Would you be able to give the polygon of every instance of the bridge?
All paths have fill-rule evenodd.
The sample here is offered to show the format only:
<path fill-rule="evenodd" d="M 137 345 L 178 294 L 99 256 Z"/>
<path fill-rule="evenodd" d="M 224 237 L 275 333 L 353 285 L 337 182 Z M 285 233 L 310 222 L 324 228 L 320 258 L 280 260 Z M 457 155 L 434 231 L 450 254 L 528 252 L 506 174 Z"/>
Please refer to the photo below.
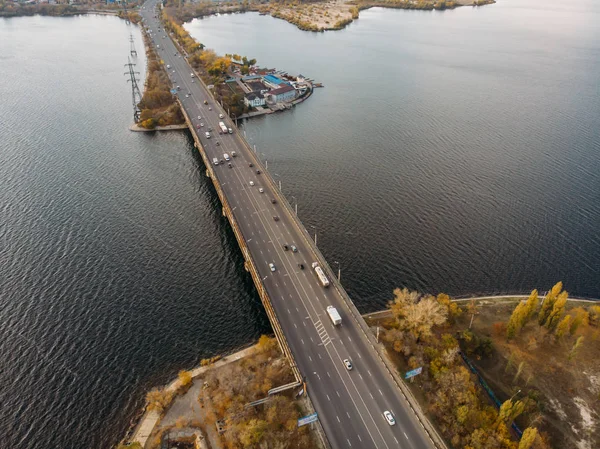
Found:
<path fill-rule="evenodd" d="M 193 70 L 170 37 L 156 31 L 162 25 L 154 17 L 157 0 L 149 0 L 140 11 L 146 25 L 152 30 L 151 38 L 165 64 L 170 66 L 169 77 L 182 88 L 177 94 L 184 115 L 222 205 L 223 213 L 229 220 L 244 257 L 246 269 L 250 272 L 281 348 L 289 360 L 297 381 L 304 381 L 327 440 L 325 444 L 332 448 L 381 449 L 401 448 L 414 449 L 427 449 L 441 446 L 439 439 L 426 420 L 414 410 L 406 398 L 411 394 L 385 363 L 371 332 L 290 205 L 255 153 L 198 77 L 191 77 Z M 329 279 L 331 285 L 324 289 L 311 267 L 312 262 L 318 262 Z M 342 317 L 342 325 L 334 326 L 325 310 L 330 305 L 336 307 Z M 233 134 L 218 134 L 220 120 L 233 129 Z M 382 414 L 389 410 L 395 418 L 395 425 L 390 425 Z M 220 161 L 235 152 L 237 156 L 215 166 L 213 157 Z M 344 359 L 352 360 L 353 369 L 347 370 Z M 213 130 L 209 139 L 205 134 L 209 128 Z M 291 250 L 291 244 L 297 248 L 297 252 Z"/>

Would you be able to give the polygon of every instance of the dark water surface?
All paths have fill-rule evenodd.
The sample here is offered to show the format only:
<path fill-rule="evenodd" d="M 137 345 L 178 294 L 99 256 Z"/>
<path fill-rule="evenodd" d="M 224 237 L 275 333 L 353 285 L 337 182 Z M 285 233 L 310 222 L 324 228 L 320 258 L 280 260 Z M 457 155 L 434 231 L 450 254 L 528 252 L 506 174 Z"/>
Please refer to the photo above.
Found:
<path fill-rule="evenodd" d="M 142 134 L 127 131 L 132 118 L 130 88 L 123 74 L 129 51 L 129 31 L 133 31 L 139 52 L 142 48 L 139 31 L 114 17 L 91 16 L 70 18 L 21 18 L 0 21 L 0 448 L 109 448 L 121 438 L 143 402 L 144 391 L 175 376 L 179 369 L 195 366 L 201 358 L 242 345 L 269 331 L 268 322 L 248 277 L 234 239 L 221 214 L 216 196 L 186 133 Z M 141 57 L 138 65 L 143 81 L 145 60 Z"/>
<path fill-rule="evenodd" d="M 293 111 L 253 120 L 246 125 L 247 133 L 268 160 L 271 172 L 282 176 L 284 192 L 297 198 L 302 221 L 317 228 L 319 246 L 335 269 L 340 262 L 343 281 L 359 307 L 364 310 L 382 306 L 395 286 L 453 294 L 543 291 L 561 279 L 572 294 L 600 298 L 600 5 L 590 0 L 575 3 L 552 0 L 501 0 L 497 5 L 440 12 L 373 9 L 361 12 L 360 19 L 341 32 L 306 33 L 283 21 L 256 14 L 229 15 L 193 21 L 186 26 L 193 36 L 219 53 L 235 53 L 258 59 L 260 65 L 303 74 L 326 85 Z"/>
<path fill-rule="evenodd" d="M 209 18 L 189 25 L 194 35 L 220 52 L 235 52 L 258 58 L 260 63 L 313 77 L 327 86 L 294 110 L 249 122 L 245 129 L 294 203 L 297 198 L 301 219 L 318 230 L 319 245 L 333 265 L 341 263 L 343 281 L 362 311 L 383 306 L 394 285 L 457 294 L 546 289 L 560 278 L 573 295 L 600 297 L 600 5 L 588 0 L 572 5 L 552 1 L 518 0 L 483 8 L 438 12 L 370 10 L 343 32 L 317 34 L 303 33 L 283 21 L 251 14 Z M 1 448 L 108 448 L 120 438 L 142 403 L 145 391 L 207 356 L 247 343 L 270 328 L 200 161 L 185 133 L 139 135 L 126 130 L 131 120 L 130 90 L 123 74 L 131 30 L 141 51 L 140 32 L 114 17 L 0 19 L 0 436 Z"/>

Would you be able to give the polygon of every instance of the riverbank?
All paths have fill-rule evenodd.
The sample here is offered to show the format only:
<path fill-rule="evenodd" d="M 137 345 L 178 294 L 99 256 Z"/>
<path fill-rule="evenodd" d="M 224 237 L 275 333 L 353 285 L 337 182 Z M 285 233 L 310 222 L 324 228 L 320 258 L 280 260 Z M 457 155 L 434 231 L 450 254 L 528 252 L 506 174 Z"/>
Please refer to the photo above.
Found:
<path fill-rule="evenodd" d="M 178 20 L 183 23 L 195 18 L 199 18 L 215 14 L 225 14 L 251 11 L 281 19 L 290 23 L 305 31 L 319 32 L 341 30 L 359 18 L 361 10 L 377 7 L 396 9 L 427 10 L 441 10 L 452 9 L 462 6 L 477 7 L 496 3 L 496 0 L 421 0 L 415 1 L 405 0 L 332 0 L 307 3 L 292 2 L 288 3 L 251 3 L 245 4 L 227 3 L 223 4 L 211 3 L 206 3 L 199 6 L 195 4 L 187 4 L 182 7 L 178 7 L 175 14 Z"/>
<path fill-rule="evenodd" d="M 122 7 L 111 6 L 104 3 L 94 3 L 87 5 L 51 4 L 46 3 L 34 4 L 27 4 L 8 2 L 0 2 L 0 17 L 7 17 L 5 18 L 37 15 L 59 17 L 64 17 L 87 14 L 112 15 L 122 15 Z"/>
<path fill-rule="evenodd" d="M 137 124 L 131 125 L 129 129 L 134 132 L 145 132 L 164 131 L 183 130 L 188 128 L 187 124 L 183 123 L 185 124 L 181 124 L 162 126 L 158 126 L 152 129 L 147 129 L 142 127 Z"/>
<path fill-rule="evenodd" d="M 537 312 L 543 313 L 542 304 L 556 300 L 556 293 L 538 297 L 536 291 L 530 295 L 485 296 L 451 301 L 447 322 L 433 326 L 431 336 L 423 335 L 421 343 L 413 341 L 402 319 L 398 319 L 398 311 L 408 307 L 413 299 L 399 290 L 395 298 L 401 298 L 402 309 L 388 309 L 363 316 L 376 331 L 387 351 L 388 357 L 402 374 L 419 367 L 423 369 L 408 385 L 423 408 L 429 410 L 435 422 L 447 439 L 456 438 L 455 447 L 457 441 L 470 438 L 465 432 L 465 424 L 482 415 L 491 402 L 499 407 L 512 397 L 519 411 L 511 418 L 515 421 L 512 431 L 519 435 L 527 428 L 536 428 L 534 448 L 569 447 L 592 448 L 600 436 L 600 416 L 597 412 L 600 402 L 600 365 L 598 358 L 600 331 L 600 301 L 574 298 L 568 301 L 557 319 L 568 323 L 567 328 L 549 328 L 538 323 Z M 517 306 L 533 296 L 529 303 L 533 306 L 530 318 L 514 338 L 507 338 L 507 325 Z M 467 384 L 472 385 L 477 393 L 469 398 L 453 397 L 451 384 L 462 385 L 458 388 L 468 392 Z M 455 412 L 447 413 L 443 410 L 458 410 L 467 404 L 471 412 L 457 427 Z M 442 295 L 436 300 L 443 304 L 447 297 Z M 450 385 L 444 383 L 446 377 L 453 379 Z M 462 359 L 455 354 L 460 348 Z M 510 428 L 511 420 L 505 425 Z"/>
<path fill-rule="evenodd" d="M 297 398 L 296 394 L 299 387 L 289 388 L 277 394 L 268 394 L 273 387 L 284 385 L 294 386 L 292 373 L 287 361 L 279 351 L 275 339 L 264 336 L 256 344 L 226 356 L 202 361 L 200 365 L 190 371 L 182 371 L 177 379 L 162 388 L 149 393 L 145 412 L 129 438 L 120 447 L 124 447 L 128 444 L 138 444 L 140 448 L 159 448 L 167 437 L 170 442 L 196 440 L 201 448 L 221 449 L 247 443 L 245 433 L 260 422 L 261 435 L 255 443 L 274 444 L 293 441 L 295 447 L 308 449 L 321 446 L 317 437 L 306 427 L 297 427 L 297 419 L 314 411 L 307 397 Z M 152 407 L 160 396 L 161 408 Z M 262 405 L 248 405 L 258 400 Z M 241 413 L 240 409 L 249 411 Z"/>

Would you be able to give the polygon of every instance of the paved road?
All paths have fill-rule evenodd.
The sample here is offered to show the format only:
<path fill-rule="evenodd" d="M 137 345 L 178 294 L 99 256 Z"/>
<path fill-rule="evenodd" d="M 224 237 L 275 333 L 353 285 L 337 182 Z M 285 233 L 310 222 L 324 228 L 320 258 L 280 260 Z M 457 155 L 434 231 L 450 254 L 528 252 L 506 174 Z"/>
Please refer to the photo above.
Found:
<path fill-rule="evenodd" d="M 141 12 L 152 33 L 152 37 L 164 62 L 171 66 L 170 76 L 181 89 L 179 96 L 189 117 L 193 118 L 194 125 L 205 124 L 197 132 L 209 159 L 224 159 L 223 153 L 237 152 L 237 157 L 231 159 L 232 168 L 225 163 L 213 168 L 242 232 L 302 375 L 306 377 L 309 393 L 327 436 L 333 448 L 383 449 L 396 448 L 425 449 L 434 447 L 361 329 L 351 317 L 349 309 L 336 287 L 322 288 L 310 266 L 317 258 L 312 241 L 299 229 L 301 225 L 287 207 L 270 201 L 276 197 L 275 184 L 267 179 L 264 173 L 258 174 L 255 156 L 246 148 L 236 130 L 233 134 L 219 135 L 219 113 L 225 113 L 214 102 L 201 82 L 190 76 L 191 69 L 164 31 L 157 32 L 159 25 L 154 16 L 155 0 L 149 0 Z M 328 305 L 334 305 L 343 317 L 342 326 L 333 326 L 325 310 Z M 396 425 L 390 426 L 382 415 L 385 410 L 391 411 L 396 419 Z M 283 244 L 298 246 L 298 253 L 283 250 Z M 355 367 L 350 371 L 345 368 L 343 359 L 350 359 Z M 210 127 L 214 130 L 208 140 L 204 133 Z M 276 271 L 270 272 L 269 263 L 274 263 Z M 233 129 L 233 124 L 225 118 L 225 123 Z M 305 270 L 299 269 L 299 263 L 304 263 Z"/>

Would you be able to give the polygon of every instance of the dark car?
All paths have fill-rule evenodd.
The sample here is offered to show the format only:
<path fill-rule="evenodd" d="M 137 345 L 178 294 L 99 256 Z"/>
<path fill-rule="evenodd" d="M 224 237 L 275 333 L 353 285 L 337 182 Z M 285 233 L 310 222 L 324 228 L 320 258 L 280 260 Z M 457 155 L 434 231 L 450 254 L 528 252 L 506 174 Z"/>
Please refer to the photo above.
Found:
<path fill-rule="evenodd" d="M 256 172 L 257 175 L 261 174 L 261 172 L 262 171 L 258 170 Z"/>
<path fill-rule="evenodd" d="M 301 270 L 305 269 L 304 268 L 304 265 L 301 263 L 299 264 L 298 265 Z"/>
<path fill-rule="evenodd" d="M 279 217 L 277 216 L 273 216 L 274 221 L 279 221 Z"/>
<path fill-rule="evenodd" d="M 253 167 L 253 163 L 250 162 L 249 165 L 249 167 Z"/>
<path fill-rule="evenodd" d="M 289 248 L 287 244 L 283 244 L 283 248 L 286 252 Z"/>
<path fill-rule="evenodd" d="M 231 168 L 232 168 L 232 164 L 230 163 L 228 163 L 228 167 Z"/>
<path fill-rule="evenodd" d="M 277 202 L 276 199 L 272 198 L 274 199 L 271 199 L 271 203 L 274 204 L 278 203 Z"/>
<path fill-rule="evenodd" d="M 205 99 L 203 103 L 206 105 L 208 104 L 208 101 L 206 100 Z"/>

